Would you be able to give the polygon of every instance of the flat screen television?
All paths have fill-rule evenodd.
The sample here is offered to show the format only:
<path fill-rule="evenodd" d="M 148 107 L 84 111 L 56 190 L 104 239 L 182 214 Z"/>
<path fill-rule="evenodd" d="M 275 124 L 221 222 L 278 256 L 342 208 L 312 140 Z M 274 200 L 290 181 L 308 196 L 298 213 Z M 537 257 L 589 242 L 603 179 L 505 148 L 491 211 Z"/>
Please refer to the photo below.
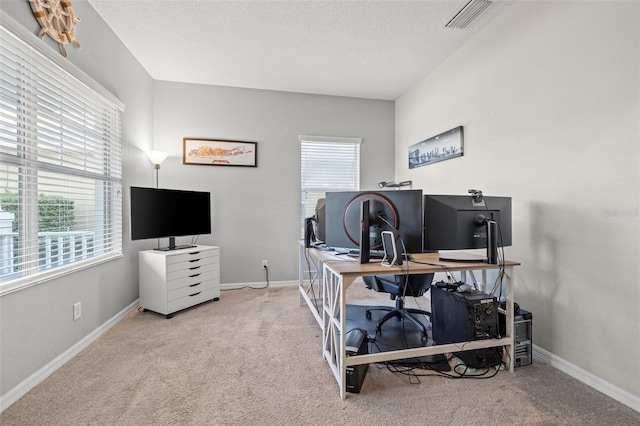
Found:
<path fill-rule="evenodd" d="M 169 238 L 169 246 L 159 250 L 173 250 L 181 248 L 186 248 L 192 246 L 176 246 L 174 237 L 202 235 L 211 233 L 211 208 L 209 192 L 139 187 L 132 186 L 130 190 L 131 200 L 131 240 Z"/>
<path fill-rule="evenodd" d="M 440 252 L 440 260 L 483 261 L 490 263 L 496 263 L 496 249 L 512 245 L 511 202 L 511 197 L 472 195 L 425 195 L 424 208 L 424 250 L 428 252 Z M 469 249 L 487 249 L 487 257 L 473 255 L 472 253 L 455 253 L 446 251 L 464 250 Z"/>
<path fill-rule="evenodd" d="M 369 216 L 368 220 L 369 246 L 370 250 L 382 251 L 382 231 L 395 231 L 398 237 L 398 251 L 404 253 L 422 253 L 423 241 L 423 199 L 422 190 L 391 190 L 389 191 L 359 191 L 327 192 L 325 200 L 325 214 L 324 221 L 325 243 L 328 247 L 359 250 L 362 233 L 362 205 L 364 201 L 369 201 Z"/>

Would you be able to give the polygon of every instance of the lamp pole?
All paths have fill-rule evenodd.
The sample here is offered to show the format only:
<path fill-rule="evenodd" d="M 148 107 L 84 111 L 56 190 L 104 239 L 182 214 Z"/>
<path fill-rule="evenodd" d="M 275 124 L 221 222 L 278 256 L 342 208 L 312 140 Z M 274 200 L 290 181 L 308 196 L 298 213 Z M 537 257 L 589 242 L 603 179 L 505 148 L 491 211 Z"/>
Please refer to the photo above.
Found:
<path fill-rule="evenodd" d="M 154 164 L 154 168 L 156 173 L 156 188 L 159 188 L 159 174 L 160 164 Z"/>

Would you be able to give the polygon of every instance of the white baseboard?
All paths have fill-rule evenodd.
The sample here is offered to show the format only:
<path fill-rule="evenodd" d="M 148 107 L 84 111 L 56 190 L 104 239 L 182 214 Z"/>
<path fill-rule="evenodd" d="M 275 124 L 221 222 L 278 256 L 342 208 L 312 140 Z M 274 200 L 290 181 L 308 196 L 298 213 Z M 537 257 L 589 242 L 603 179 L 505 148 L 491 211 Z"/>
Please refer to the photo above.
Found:
<path fill-rule="evenodd" d="M 0 413 L 3 412 L 22 397 L 69 361 L 101 336 L 139 306 L 139 300 L 136 300 L 117 314 L 74 345 L 36 372 L 5 394 L 0 397 Z"/>
<path fill-rule="evenodd" d="M 221 291 L 230 290 L 234 290 L 246 288 L 257 289 L 266 289 L 267 283 L 265 282 L 255 282 L 251 283 L 235 283 L 221 284 Z M 299 281 L 295 280 L 289 281 L 283 281 L 269 282 L 269 288 L 295 287 L 299 286 Z"/>
<path fill-rule="evenodd" d="M 586 371 L 551 353 L 533 344 L 533 354 L 534 360 L 542 362 L 551 366 L 569 375 L 602 393 L 627 406 L 640 413 L 640 398 L 618 388 Z"/>

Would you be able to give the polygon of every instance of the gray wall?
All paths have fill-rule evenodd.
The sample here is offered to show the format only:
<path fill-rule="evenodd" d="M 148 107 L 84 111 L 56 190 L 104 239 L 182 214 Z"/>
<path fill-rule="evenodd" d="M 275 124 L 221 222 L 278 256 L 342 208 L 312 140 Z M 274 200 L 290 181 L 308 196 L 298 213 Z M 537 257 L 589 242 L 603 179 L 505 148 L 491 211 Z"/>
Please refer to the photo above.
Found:
<path fill-rule="evenodd" d="M 271 282 L 297 280 L 298 267 L 297 240 L 301 238 L 300 197 L 300 148 L 299 135 L 362 137 L 361 156 L 361 188 L 373 189 L 379 181 L 393 178 L 394 102 L 223 87 L 155 81 L 154 86 L 154 148 L 171 153 L 160 170 L 160 185 L 172 188 L 206 190 L 212 193 L 213 230 L 211 236 L 200 236 L 200 243 L 221 246 L 221 282 L 223 286 L 235 283 L 265 283 L 265 275 L 261 265 L 262 258 L 269 260 L 269 278 Z M 258 164 L 257 168 L 182 165 L 182 141 L 184 137 L 240 140 L 257 142 Z"/>
<path fill-rule="evenodd" d="M 640 4 L 636 2 L 517 2 L 396 102 L 396 179 L 411 179 L 427 193 L 465 194 L 468 188 L 482 189 L 486 195 L 505 195 L 513 197 L 513 246 L 507 250 L 507 257 L 523 263 L 516 271 L 515 300 L 534 314 L 534 343 L 583 376 L 591 375 L 592 383 L 613 385 L 612 394 L 637 406 L 640 395 L 640 374 L 635 366 L 640 358 L 639 214 L 640 200 L 639 101 L 640 51 Z M 408 171 L 407 147 L 458 125 L 464 125 L 465 152 L 463 157 Z"/>
<path fill-rule="evenodd" d="M 0 297 L 0 395 L 3 396 L 115 316 L 138 298 L 137 248 L 124 238 L 124 257 L 16 292 Z M 125 182 L 130 179 L 152 185 L 153 171 L 135 166 L 148 161 L 141 149 L 150 147 L 152 130 L 152 79 L 95 12 L 86 1 L 73 1 L 73 7 L 81 21 L 78 25 L 77 38 L 83 48 L 67 47 L 68 59 L 118 97 L 126 106 L 123 116 L 123 146 L 124 160 L 123 171 Z M 19 0 L 3 0 L 0 4 L 0 11 L 12 17 L 35 35 L 40 27 L 33 17 L 28 1 Z M 72 316 L 72 304 L 78 301 L 82 301 L 82 318 L 74 322 Z M 43 42 L 50 46 L 53 52 L 58 52 L 58 45 L 46 37 Z M 124 210 L 128 210 L 128 198 L 124 198 Z M 129 232 L 125 222 L 125 235 Z"/>
<path fill-rule="evenodd" d="M 300 187 L 299 134 L 362 137 L 362 188 L 373 188 L 378 181 L 392 179 L 394 171 L 394 102 L 158 82 L 154 82 L 87 2 L 75 0 L 73 6 L 79 18 L 77 37 L 83 48 L 67 47 L 68 59 L 119 98 L 126 105 L 123 117 L 123 218 L 123 258 L 0 297 L 0 396 L 4 401 L 41 375 L 69 351 L 138 299 L 138 251 L 155 247 L 156 241 L 130 242 L 128 189 L 132 185 L 153 186 L 155 175 L 144 151 L 153 148 L 171 153 L 160 171 L 160 186 L 209 190 L 213 199 L 213 235 L 200 238 L 199 243 L 220 245 L 222 249 L 222 283 L 265 283 L 259 260 L 269 259 L 271 281 L 292 282 L 297 279 L 297 241 L 300 237 Z M 258 142 L 258 168 L 182 166 L 182 140 L 184 136 L 238 139 Z M 39 29 L 26 0 L 2 0 L 0 10 L 14 18 L 35 35 Z M 72 304 L 82 301 L 82 319 L 72 321 Z M 57 53 L 58 45 L 46 38 L 42 41 Z"/>

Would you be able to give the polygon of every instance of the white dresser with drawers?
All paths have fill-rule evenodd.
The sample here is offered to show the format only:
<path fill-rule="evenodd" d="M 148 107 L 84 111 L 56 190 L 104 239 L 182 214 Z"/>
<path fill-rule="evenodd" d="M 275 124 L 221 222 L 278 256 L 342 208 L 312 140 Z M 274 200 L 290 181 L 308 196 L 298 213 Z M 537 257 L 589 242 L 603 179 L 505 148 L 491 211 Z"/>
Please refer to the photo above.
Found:
<path fill-rule="evenodd" d="M 163 314 L 168 318 L 172 317 L 174 312 L 211 300 L 218 301 L 220 294 L 220 247 L 199 245 L 190 248 L 167 251 L 151 250 L 139 252 L 140 306 L 145 309 Z"/>

